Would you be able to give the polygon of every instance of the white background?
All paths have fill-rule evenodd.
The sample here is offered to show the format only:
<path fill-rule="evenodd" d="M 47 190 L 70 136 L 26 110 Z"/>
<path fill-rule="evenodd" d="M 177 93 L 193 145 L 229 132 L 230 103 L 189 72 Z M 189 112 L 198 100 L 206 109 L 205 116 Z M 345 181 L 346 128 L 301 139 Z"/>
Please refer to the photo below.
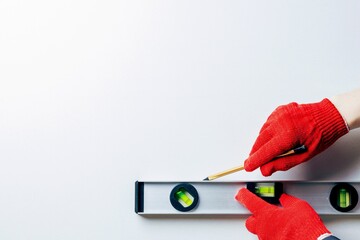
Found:
<path fill-rule="evenodd" d="M 360 1 L 154 1 L 76 0 L 54 1 L 10 1 L 0 1 L 0 239 L 34 239 L 38 240 L 63 239 L 136 239 L 140 240 L 227 239 L 258 239 L 244 228 L 244 218 L 144 218 L 134 213 L 134 181 L 139 180 L 200 180 L 209 174 L 241 164 L 248 154 L 262 124 L 275 107 L 293 101 L 301 103 L 314 102 L 359 87 L 360 65 Z M 274 174 L 272 179 L 360 181 L 360 131 L 353 131 L 312 161 L 287 172 Z M 341 239 L 351 239 L 360 234 L 360 218 L 338 217 L 324 217 L 325 224 Z M 258 170 L 253 173 L 242 172 L 225 177 L 224 180 L 264 179 Z"/>

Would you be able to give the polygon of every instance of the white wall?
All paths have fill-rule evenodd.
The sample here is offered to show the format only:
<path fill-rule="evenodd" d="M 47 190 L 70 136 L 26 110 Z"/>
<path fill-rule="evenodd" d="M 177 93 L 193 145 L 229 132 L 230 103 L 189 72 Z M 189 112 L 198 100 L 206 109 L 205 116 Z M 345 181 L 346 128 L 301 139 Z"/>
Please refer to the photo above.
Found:
<path fill-rule="evenodd" d="M 302 103 L 311 102 L 359 87 L 360 63 L 360 1 L 149 1 L 88 1 L 76 0 L 54 1 L 0 1 L 0 239 L 34 239 L 38 240 L 61 239 L 164 239 L 183 240 L 189 233 L 197 239 L 258 239 L 244 228 L 244 218 L 143 218 L 134 213 L 134 182 L 139 179 L 174 180 L 200 180 L 209 174 L 240 164 L 246 158 L 262 124 L 276 106 L 293 101 Z M 360 181 L 360 132 L 355 130 L 311 162 L 304 164 L 285 173 L 276 173 L 272 179 Z M 350 239 L 360 234 L 358 218 L 338 217 L 326 217 L 324 222 L 339 238 Z M 223 179 L 230 180 L 263 179 L 257 170 L 253 173 L 239 173 Z"/>

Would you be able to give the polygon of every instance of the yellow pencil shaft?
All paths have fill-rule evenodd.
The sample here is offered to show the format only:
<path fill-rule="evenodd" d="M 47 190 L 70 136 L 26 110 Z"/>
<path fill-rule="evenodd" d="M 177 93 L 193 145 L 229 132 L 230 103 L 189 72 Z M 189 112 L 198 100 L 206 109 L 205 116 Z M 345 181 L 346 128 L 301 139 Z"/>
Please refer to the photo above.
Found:
<path fill-rule="evenodd" d="M 240 171 L 244 169 L 244 166 L 238 166 L 233 168 L 232 168 L 218 173 L 210 176 L 209 177 L 208 176 L 209 180 L 211 180 L 227 175 L 235 172 Z"/>
<path fill-rule="evenodd" d="M 276 158 L 282 157 L 293 154 L 296 152 L 293 150 L 291 150 L 283 154 L 277 156 Z"/>

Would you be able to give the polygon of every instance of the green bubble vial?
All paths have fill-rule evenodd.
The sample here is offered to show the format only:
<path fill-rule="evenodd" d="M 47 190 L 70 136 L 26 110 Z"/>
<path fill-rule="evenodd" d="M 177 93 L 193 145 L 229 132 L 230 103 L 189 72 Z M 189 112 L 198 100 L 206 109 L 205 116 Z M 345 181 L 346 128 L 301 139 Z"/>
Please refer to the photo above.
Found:
<path fill-rule="evenodd" d="M 275 197 L 275 188 L 274 184 L 268 183 L 260 183 L 262 184 L 257 184 L 255 187 L 255 192 L 258 196 L 263 197 Z"/>
<path fill-rule="evenodd" d="M 338 201 L 338 206 L 342 208 L 345 208 L 349 207 L 351 203 L 350 198 L 350 193 L 345 189 L 343 188 L 339 190 Z"/>
<path fill-rule="evenodd" d="M 175 194 L 176 197 L 180 203 L 181 204 L 185 207 L 187 207 L 191 206 L 193 202 L 193 198 L 184 188 L 180 188 Z"/>

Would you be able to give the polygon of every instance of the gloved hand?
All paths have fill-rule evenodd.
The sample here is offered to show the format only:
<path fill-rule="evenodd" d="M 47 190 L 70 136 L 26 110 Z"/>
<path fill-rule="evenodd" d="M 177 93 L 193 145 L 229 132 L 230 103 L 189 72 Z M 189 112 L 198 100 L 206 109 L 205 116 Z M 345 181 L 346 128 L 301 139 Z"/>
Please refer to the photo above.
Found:
<path fill-rule="evenodd" d="M 349 130 L 345 121 L 336 108 L 327 98 L 320 102 L 309 104 L 303 104 L 291 103 L 287 105 L 279 106 L 269 117 L 262 127 L 248 158 L 244 163 L 245 171 L 252 171 L 260 167 L 261 171 L 264 176 L 269 176 L 273 173 L 280 170 L 284 171 L 310 159 L 330 146 L 339 138 L 349 132 Z M 275 157 L 301 145 L 305 145 L 308 150 L 304 153 L 291 155 L 276 159 Z"/>
<path fill-rule="evenodd" d="M 245 188 L 239 190 L 239 191 L 235 198 L 248 209 L 253 215 L 248 218 L 246 222 L 246 228 L 252 233 L 258 235 L 259 239 L 264 240 L 288 240 L 292 239 L 297 240 L 315 240 L 322 235 L 330 232 L 324 225 L 319 216 L 307 202 L 286 194 L 282 194 L 280 198 L 281 207 L 270 204 L 266 202 Z"/>

